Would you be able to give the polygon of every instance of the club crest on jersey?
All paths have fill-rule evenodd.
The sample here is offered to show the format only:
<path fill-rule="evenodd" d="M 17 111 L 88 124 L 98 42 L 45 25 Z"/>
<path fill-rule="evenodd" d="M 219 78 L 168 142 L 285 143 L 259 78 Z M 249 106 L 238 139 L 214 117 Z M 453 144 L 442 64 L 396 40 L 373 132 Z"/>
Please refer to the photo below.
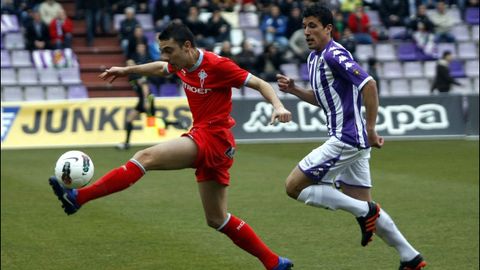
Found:
<path fill-rule="evenodd" d="M 208 75 L 203 68 L 198 74 L 199 78 L 200 78 L 200 82 L 201 88 L 204 88 L 205 79 L 209 76 Z"/>

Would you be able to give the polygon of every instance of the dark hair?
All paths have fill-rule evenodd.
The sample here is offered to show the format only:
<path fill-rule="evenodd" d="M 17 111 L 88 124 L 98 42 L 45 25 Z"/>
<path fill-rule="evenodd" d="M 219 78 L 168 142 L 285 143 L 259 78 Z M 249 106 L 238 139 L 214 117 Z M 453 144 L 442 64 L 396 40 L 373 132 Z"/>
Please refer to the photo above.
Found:
<path fill-rule="evenodd" d="M 377 63 L 377 59 L 373 57 L 369 57 L 371 58 L 368 58 L 368 64 L 369 66 L 373 66 Z"/>
<path fill-rule="evenodd" d="M 180 22 L 172 22 L 168 24 L 168 25 L 158 36 L 159 41 L 172 39 L 181 47 L 183 46 L 186 41 L 190 41 L 192 45 L 192 47 L 196 47 L 196 44 L 194 36 L 190 29 L 187 26 Z"/>
<path fill-rule="evenodd" d="M 448 56 L 452 54 L 451 51 L 447 51 L 449 50 L 445 51 L 444 50 L 442 57 L 442 59 L 444 59 Z"/>
<path fill-rule="evenodd" d="M 316 17 L 321 22 L 324 27 L 328 25 L 329 24 L 333 25 L 333 15 L 331 11 L 328 7 L 317 2 L 313 4 L 306 7 L 303 13 L 303 18 L 309 17 L 312 16 Z"/>

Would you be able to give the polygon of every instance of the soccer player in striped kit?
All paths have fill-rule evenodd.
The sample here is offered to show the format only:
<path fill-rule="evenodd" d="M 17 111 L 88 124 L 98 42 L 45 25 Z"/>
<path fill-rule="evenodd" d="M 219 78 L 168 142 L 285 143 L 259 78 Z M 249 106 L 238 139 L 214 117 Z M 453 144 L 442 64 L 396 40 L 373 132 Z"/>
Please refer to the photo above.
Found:
<path fill-rule="evenodd" d="M 162 61 L 124 67 L 111 67 L 101 74 L 100 78 L 113 82 L 115 78 L 132 74 L 139 74 L 145 76 L 164 76 L 174 73 L 181 79 L 187 97 L 193 120 L 193 127 L 179 138 L 164 142 L 137 152 L 126 164 L 110 171 L 91 185 L 78 189 L 67 189 L 60 185 L 54 177 L 49 178 L 49 182 L 67 214 L 72 214 L 79 210 L 81 206 L 90 201 L 125 189 L 139 180 L 149 170 L 171 170 L 187 168 L 196 168 L 195 173 L 207 223 L 211 227 L 225 234 L 238 246 L 259 259 L 267 270 L 287 270 L 292 268 L 293 264 L 290 260 L 279 256 L 268 248 L 245 221 L 227 212 L 227 188 L 230 182 L 229 170 L 233 163 L 233 156 L 235 152 L 235 142 L 231 128 L 236 123 L 230 115 L 232 104 L 231 95 L 232 87 L 240 87 L 244 85 L 257 90 L 273 105 L 272 121 L 287 122 L 291 121 L 291 114 L 283 105 L 276 95 L 272 87 L 265 81 L 240 68 L 231 60 L 197 48 L 192 32 L 182 23 L 171 23 L 158 37 L 162 54 Z"/>
<path fill-rule="evenodd" d="M 400 270 L 418 270 L 427 265 L 420 253 L 412 247 L 398 229 L 388 214 L 376 203 L 372 201 L 369 162 L 371 147 L 381 148 L 384 142 L 383 138 L 377 135 L 375 128 L 378 106 L 378 99 L 376 83 L 355 61 L 350 53 L 330 37 L 334 23 L 332 13 L 328 8 L 317 3 L 306 8 L 303 15 L 303 28 L 308 47 L 312 50 L 307 61 L 311 91 L 298 87 L 293 80 L 281 74 L 276 75 L 280 90 L 294 95 L 302 100 L 321 107 L 325 113 L 330 137 L 325 143 L 304 157 L 288 176 L 286 182 L 286 191 L 289 196 L 308 205 L 334 210 L 340 209 L 349 212 L 355 216 L 360 226 L 362 234 L 361 245 L 366 246 L 375 233 L 397 250 L 400 256 Z M 366 119 L 363 118 L 361 111 L 362 96 L 366 111 Z"/>

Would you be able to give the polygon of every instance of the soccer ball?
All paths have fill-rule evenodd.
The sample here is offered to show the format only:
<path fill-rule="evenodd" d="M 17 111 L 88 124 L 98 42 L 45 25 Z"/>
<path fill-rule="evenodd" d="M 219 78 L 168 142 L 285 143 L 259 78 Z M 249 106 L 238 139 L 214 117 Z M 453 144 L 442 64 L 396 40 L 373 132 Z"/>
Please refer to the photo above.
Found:
<path fill-rule="evenodd" d="M 60 156 L 56 163 L 55 170 L 55 175 L 58 181 L 65 187 L 71 189 L 75 188 L 79 188 L 85 186 L 89 183 L 93 176 L 94 172 L 94 165 L 90 157 L 86 154 L 80 151 L 68 151 Z"/>

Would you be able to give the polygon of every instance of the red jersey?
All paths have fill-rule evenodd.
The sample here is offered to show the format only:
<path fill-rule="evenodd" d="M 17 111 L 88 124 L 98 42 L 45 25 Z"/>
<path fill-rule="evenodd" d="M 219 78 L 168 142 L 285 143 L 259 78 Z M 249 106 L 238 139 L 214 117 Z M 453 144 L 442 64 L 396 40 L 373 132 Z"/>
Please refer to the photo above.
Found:
<path fill-rule="evenodd" d="M 235 123 L 233 119 L 230 115 L 232 107 L 231 92 L 232 87 L 241 88 L 248 80 L 251 74 L 240 67 L 228 58 L 222 57 L 208 51 L 198 50 L 200 54 L 198 61 L 191 69 L 184 69 L 178 70 L 173 66 L 169 64 L 167 68 L 168 73 L 175 73 L 182 81 L 184 90 L 186 94 L 192 115 L 193 121 L 193 127 L 203 127 L 211 125 L 219 126 L 227 128 L 231 128 Z"/>

